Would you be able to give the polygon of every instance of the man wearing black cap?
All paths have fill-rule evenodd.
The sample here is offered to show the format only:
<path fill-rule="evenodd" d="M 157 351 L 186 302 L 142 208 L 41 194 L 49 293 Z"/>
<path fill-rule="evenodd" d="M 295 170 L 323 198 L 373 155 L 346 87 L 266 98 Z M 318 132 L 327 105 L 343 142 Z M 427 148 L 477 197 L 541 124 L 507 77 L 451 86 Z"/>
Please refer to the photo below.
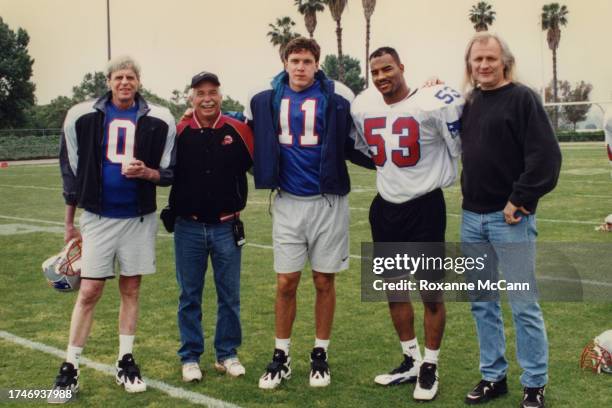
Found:
<path fill-rule="evenodd" d="M 180 292 L 178 319 L 181 342 L 178 354 L 181 358 L 183 381 L 201 381 L 202 375 L 199 365 L 200 357 L 204 350 L 204 337 L 201 323 L 204 280 L 209 254 L 211 259 L 218 300 L 217 320 L 214 344 L 216 353 L 215 369 L 235 377 L 245 375 L 245 370 L 237 357 L 237 349 L 241 343 L 240 304 L 240 276 L 241 246 L 244 242 L 242 225 L 239 219 L 239 213 L 245 206 L 247 198 L 247 186 L 246 173 L 252 164 L 252 133 L 248 126 L 221 113 L 222 96 L 218 76 L 209 72 L 202 72 L 192 77 L 190 99 L 194 115 L 178 124 L 175 177 L 169 201 L 177 217 L 174 225 L 176 274 Z"/>

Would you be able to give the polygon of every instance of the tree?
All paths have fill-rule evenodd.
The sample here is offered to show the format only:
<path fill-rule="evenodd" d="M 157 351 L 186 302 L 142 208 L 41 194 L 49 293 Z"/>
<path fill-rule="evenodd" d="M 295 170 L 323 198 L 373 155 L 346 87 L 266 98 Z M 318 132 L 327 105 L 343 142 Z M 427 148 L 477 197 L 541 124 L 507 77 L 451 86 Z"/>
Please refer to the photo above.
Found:
<path fill-rule="evenodd" d="M 305 24 L 306 28 L 309 33 L 311 39 L 314 38 L 313 34 L 316 28 L 317 22 L 316 13 L 324 10 L 324 0 L 294 0 L 294 4 L 298 7 L 298 11 L 304 16 Z"/>
<path fill-rule="evenodd" d="M 343 58 L 343 66 L 345 74 L 344 80 L 341 81 L 357 95 L 365 88 L 365 80 L 361 75 L 360 61 L 346 54 Z M 321 68 L 330 79 L 340 80 L 339 75 L 338 58 L 334 55 L 327 55 L 324 60 Z"/>
<path fill-rule="evenodd" d="M 567 16 L 569 12 L 565 5 L 561 6 L 557 3 L 551 3 L 543 6 L 541 17 L 542 30 L 547 32 L 547 39 L 548 45 L 552 52 L 553 64 L 553 102 L 558 102 L 557 73 L 557 49 L 558 49 L 561 37 L 561 27 L 567 25 Z M 558 109 L 555 108 L 553 116 L 553 125 L 556 130 L 558 127 Z"/>
<path fill-rule="evenodd" d="M 44 105 L 36 106 L 33 113 L 33 123 L 27 125 L 28 127 L 43 128 L 49 128 L 54 129 L 62 127 L 68 110 L 74 105 L 73 99 L 65 96 L 59 96 L 49 102 L 51 103 Z"/>
<path fill-rule="evenodd" d="M 569 105 L 563 106 L 562 113 L 567 121 L 573 124 L 574 132 L 576 129 L 577 122 L 585 121 L 591 106 L 590 104 L 585 104 L 583 105 Z M 581 81 L 575 85 L 574 89 L 570 91 L 566 98 L 566 102 L 581 102 L 588 101 L 593 87 L 591 84 Z"/>
<path fill-rule="evenodd" d="M 475 5 L 473 5 L 469 12 L 469 18 L 470 22 L 474 24 L 474 27 L 477 32 L 488 31 L 488 27 L 493 24 L 496 17 L 496 12 L 493 10 L 491 5 L 484 1 L 480 1 Z"/>
<path fill-rule="evenodd" d="M 107 84 L 107 79 L 104 73 L 99 71 L 85 74 L 80 84 L 72 88 L 74 103 L 79 103 L 89 99 L 95 99 L 100 97 L 106 93 L 109 90 Z"/>
<path fill-rule="evenodd" d="M 296 24 L 290 17 L 287 16 L 283 17 L 277 18 L 274 24 L 268 24 L 271 29 L 267 34 L 273 46 L 279 46 L 279 54 L 283 60 L 283 53 L 284 49 L 289 42 L 294 39 L 301 36 L 299 33 L 292 31 Z"/>
<path fill-rule="evenodd" d="M 35 98 L 34 94 L 35 86 L 31 81 L 33 60 L 28 53 L 29 36 L 24 29 L 18 27 L 17 32 L 12 31 L 0 16 L 0 128 L 20 127 L 27 121 L 27 114 L 35 103 Z"/>
<path fill-rule="evenodd" d="M 592 84 L 581 81 L 572 86 L 568 81 L 562 80 L 558 81 L 559 102 L 584 102 L 589 101 L 591 92 L 593 88 Z M 562 105 L 559 128 L 566 128 L 571 123 L 575 131 L 578 123 L 587 120 L 587 115 L 591 107 L 591 104 L 582 104 L 578 105 Z M 545 88 L 545 99 L 551 99 L 553 92 L 553 81 Z M 547 112 L 551 118 L 558 109 L 557 107 L 546 107 Z"/>
<path fill-rule="evenodd" d="M 222 112 L 244 112 L 244 106 L 237 100 L 235 100 L 228 95 L 229 96 L 224 95 L 221 107 Z"/>
<path fill-rule="evenodd" d="M 336 31 L 338 50 L 338 60 L 342 60 L 343 56 L 342 51 L 342 33 L 341 20 L 342 14 L 347 4 L 347 0 L 326 0 L 329 9 L 336 24 Z M 339 68 L 338 77 L 340 81 L 344 81 L 344 64 L 340 64 Z"/>
<path fill-rule="evenodd" d="M 366 23 L 366 41 L 365 45 L 366 49 L 366 55 L 365 62 L 366 60 L 365 69 L 365 87 L 367 88 L 369 84 L 369 55 L 370 39 L 371 17 L 373 14 L 376 4 L 376 0 L 362 0 L 362 4 L 364 12 Z"/>

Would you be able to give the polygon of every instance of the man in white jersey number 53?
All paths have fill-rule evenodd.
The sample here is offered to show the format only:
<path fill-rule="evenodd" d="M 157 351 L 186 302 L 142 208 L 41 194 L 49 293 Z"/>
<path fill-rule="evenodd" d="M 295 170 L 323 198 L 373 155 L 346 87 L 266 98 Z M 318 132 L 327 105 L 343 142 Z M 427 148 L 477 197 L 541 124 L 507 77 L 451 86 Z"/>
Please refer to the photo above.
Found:
<path fill-rule="evenodd" d="M 352 104 L 351 112 L 359 133 L 359 142 L 366 143 L 377 170 L 377 194 L 369 210 L 373 242 L 445 242 L 446 214 L 444 197 L 441 189 L 452 184 L 457 177 L 457 162 L 460 151 L 459 120 L 464 102 L 461 95 L 449 87 L 442 85 L 410 91 L 404 77 L 404 67 L 396 51 L 390 47 L 380 47 L 369 56 L 372 77 L 376 90 L 371 88 L 358 96 Z M 417 400 L 432 400 L 438 391 L 438 356 L 445 323 L 445 309 L 440 292 L 432 299 L 424 299 L 425 341 L 425 355 L 422 359 L 414 329 L 414 313 L 410 302 L 389 300 L 390 315 L 403 347 L 404 361 L 390 373 L 377 376 L 374 382 L 383 385 L 417 381 L 413 396 Z M 431 281 L 442 279 L 440 273 L 416 277 Z"/>

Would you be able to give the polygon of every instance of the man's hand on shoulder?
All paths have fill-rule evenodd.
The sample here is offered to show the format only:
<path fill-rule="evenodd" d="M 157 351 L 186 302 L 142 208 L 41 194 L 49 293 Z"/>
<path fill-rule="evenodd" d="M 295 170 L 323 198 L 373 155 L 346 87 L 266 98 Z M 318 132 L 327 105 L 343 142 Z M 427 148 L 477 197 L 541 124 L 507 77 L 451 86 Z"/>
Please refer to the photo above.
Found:
<path fill-rule="evenodd" d="M 441 85 L 445 84 L 445 82 L 436 76 L 431 76 L 433 77 L 428 78 L 425 82 L 421 87 L 421 88 L 425 88 L 432 87 L 437 85 Z"/>

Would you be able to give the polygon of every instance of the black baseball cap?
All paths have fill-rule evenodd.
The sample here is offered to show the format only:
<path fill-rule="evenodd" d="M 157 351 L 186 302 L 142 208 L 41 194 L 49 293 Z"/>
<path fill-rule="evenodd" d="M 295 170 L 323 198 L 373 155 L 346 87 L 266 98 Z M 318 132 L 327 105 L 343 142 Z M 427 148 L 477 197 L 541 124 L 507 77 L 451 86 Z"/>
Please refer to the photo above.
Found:
<path fill-rule="evenodd" d="M 210 72 L 204 71 L 201 72 L 193 76 L 191 82 L 191 88 L 195 87 L 200 83 L 204 81 L 208 81 L 216 85 L 216 86 L 220 86 L 220 83 L 218 78 L 216 74 Z"/>

